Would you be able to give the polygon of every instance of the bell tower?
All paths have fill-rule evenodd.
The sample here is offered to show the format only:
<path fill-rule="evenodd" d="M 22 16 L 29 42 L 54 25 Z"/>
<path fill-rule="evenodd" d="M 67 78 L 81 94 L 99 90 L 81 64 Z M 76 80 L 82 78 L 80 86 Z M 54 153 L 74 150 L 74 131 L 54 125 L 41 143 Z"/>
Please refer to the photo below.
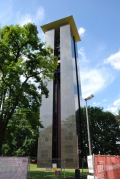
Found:
<path fill-rule="evenodd" d="M 42 101 L 42 105 L 40 109 L 40 118 L 44 126 L 44 128 L 40 130 L 40 136 L 38 142 L 38 154 L 37 158 L 38 163 L 38 167 L 46 167 L 46 163 L 42 162 L 44 158 L 51 158 L 53 162 L 57 161 L 56 163 L 59 165 L 61 164 L 56 159 L 62 159 L 66 161 L 66 165 L 68 168 L 77 167 L 79 162 L 79 151 L 81 151 L 81 158 L 82 156 L 82 129 L 81 106 L 81 94 L 80 79 L 78 63 L 77 47 L 76 43 L 80 41 L 80 38 L 74 21 L 73 16 L 71 16 L 46 24 L 41 27 L 45 35 L 46 46 L 51 46 L 54 50 L 54 55 L 58 57 L 58 67 L 54 75 L 54 80 L 49 82 L 48 83 L 49 95 L 48 99 L 43 97 Z"/>

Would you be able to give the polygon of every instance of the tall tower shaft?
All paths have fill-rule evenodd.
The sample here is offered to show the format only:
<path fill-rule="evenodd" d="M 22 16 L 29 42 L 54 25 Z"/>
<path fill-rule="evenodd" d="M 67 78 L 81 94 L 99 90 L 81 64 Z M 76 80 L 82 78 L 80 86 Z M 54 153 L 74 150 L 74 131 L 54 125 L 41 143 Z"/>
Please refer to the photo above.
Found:
<path fill-rule="evenodd" d="M 65 18 L 64 18 L 54 22 L 44 25 L 41 27 L 45 34 L 46 46 L 50 46 L 54 49 L 54 53 L 58 58 L 58 67 L 54 76 L 54 80 L 49 82 L 48 83 L 49 94 L 49 98 L 45 98 L 43 97 L 42 101 L 42 105 L 40 109 L 40 118 L 43 123 L 44 127 L 40 132 L 40 136 L 38 142 L 38 167 L 43 166 L 39 159 L 46 158 L 52 158 L 53 160 L 58 158 L 66 160 L 66 165 L 71 168 L 76 165 L 77 168 L 79 156 L 78 151 L 82 151 L 82 131 L 81 108 L 81 98 L 80 77 L 79 73 L 78 62 L 77 47 L 76 42 L 81 41 L 73 18 L 74 17 L 70 16 Z"/>

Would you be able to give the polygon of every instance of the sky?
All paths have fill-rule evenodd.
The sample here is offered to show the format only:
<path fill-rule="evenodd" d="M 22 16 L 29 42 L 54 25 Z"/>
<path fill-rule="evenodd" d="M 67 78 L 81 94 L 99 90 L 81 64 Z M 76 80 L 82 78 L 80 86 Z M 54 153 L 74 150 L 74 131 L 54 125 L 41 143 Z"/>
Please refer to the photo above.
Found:
<path fill-rule="evenodd" d="M 81 41 L 77 43 L 80 71 L 81 84 L 82 92 L 82 106 L 85 106 L 85 102 L 84 99 L 92 93 L 95 97 L 88 101 L 88 105 L 95 107 L 103 107 L 105 111 L 109 111 L 116 114 L 120 108 L 120 0 L 81 0 L 58 0 L 60 1 L 52 0 L 19 0 L 21 1 L 13 0 L 0 0 L 0 26 L 1 28 L 6 25 L 16 24 L 23 25 L 29 22 L 36 24 L 38 29 L 41 40 L 44 41 L 44 34 L 41 29 L 40 26 L 57 20 L 72 15 L 74 19 L 79 33 L 81 38 Z"/>

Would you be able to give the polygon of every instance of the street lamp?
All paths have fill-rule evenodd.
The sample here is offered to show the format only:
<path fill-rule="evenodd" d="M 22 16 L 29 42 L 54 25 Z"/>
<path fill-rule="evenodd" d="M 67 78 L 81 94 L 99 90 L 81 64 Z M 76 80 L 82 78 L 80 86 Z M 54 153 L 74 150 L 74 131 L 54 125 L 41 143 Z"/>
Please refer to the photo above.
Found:
<path fill-rule="evenodd" d="M 83 99 L 86 101 L 86 113 L 87 123 L 88 137 L 89 151 L 89 155 L 92 155 L 91 146 L 90 132 L 89 122 L 88 115 L 87 101 L 88 100 L 89 100 L 95 96 L 92 94 L 91 95 Z"/>

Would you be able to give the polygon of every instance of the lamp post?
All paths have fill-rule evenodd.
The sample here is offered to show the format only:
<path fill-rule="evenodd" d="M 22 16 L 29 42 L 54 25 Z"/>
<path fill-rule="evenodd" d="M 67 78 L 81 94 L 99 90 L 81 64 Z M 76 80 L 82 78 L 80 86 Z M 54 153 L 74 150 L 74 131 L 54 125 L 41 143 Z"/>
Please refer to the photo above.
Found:
<path fill-rule="evenodd" d="M 83 99 L 86 101 L 86 113 L 87 123 L 88 137 L 89 151 L 89 155 L 92 155 L 91 145 L 90 132 L 89 121 L 88 117 L 88 113 L 87 100 L 89 100 L 95 96 L 91 94 L 91 95 Z"/>

